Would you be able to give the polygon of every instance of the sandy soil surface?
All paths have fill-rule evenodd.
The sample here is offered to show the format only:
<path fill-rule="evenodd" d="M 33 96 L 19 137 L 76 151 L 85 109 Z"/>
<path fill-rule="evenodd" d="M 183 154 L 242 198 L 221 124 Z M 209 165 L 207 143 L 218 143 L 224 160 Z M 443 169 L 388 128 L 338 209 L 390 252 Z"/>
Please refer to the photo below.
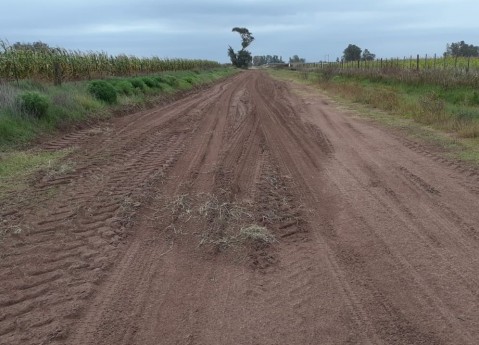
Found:
<path fill-rule="evenodd" d="M 61 170 L 37 175 L 26 193 L 14 194 L 1 204 L 1 226 L 10 229 L 0 244 L 0 345 L 64 344 L 75 345 L 242 344 L 479 344 L 479 171 L 445 158 L 435 151 L 345 111 L 307 87 L 280 82 L 259 71 L 247 71 L 187 97 L 155 109 L 118 118 L 89 129 L 80 130 L 44 144 L 47 150 L 76 147 Z"/>

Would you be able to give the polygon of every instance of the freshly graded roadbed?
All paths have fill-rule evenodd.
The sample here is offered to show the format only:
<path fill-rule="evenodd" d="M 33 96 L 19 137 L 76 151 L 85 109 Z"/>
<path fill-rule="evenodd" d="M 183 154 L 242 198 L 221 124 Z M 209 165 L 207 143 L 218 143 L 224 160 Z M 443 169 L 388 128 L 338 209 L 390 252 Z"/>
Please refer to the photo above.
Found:
<path fill-rule="evenodd" d="M 310 88 L 274 80 L 261 71 L 246 71 L 173 103 L 62 136 L 41 146 L 47 150 L 74 148 L 67 158 L 70 168 L 56 173 L 36 174 L 26 192 L 12 192 L 0 202 L 1 225 L 7 234 L 0 240 L 0 345 L 67 344 L 72 345 L 245 344 L 479 344 L 479 170 L 445 158 L 432 149 L 343 110 Z M 273 241 L 240 237 L 239 232 L 253 225 L 275 237 Z"/>

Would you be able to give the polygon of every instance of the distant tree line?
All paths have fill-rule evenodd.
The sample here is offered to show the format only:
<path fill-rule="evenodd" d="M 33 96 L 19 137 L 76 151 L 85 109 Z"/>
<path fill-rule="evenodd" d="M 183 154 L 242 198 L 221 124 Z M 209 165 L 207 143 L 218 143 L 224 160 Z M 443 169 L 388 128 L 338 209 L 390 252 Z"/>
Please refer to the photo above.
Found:
<path fill-rule="evenodd" d="M 284 63 L 282 57 L 275 55 L 265 55 L 261 56 L 254 56 L 253 59 L 253 65 L 255 66 L 259 66 L 267 64 Z"/>
<path fill-rule="evenodd" d="M 301 58 L 297 55 L 292 55 L 294 56 L 289 58 L 289 63 L 304 63 L 307 61 L 303 58 Z"/>
<path fill-rule="evenodd" d="M 35 51 L 40 52 L 50 52 L 56 49 L 49 46 L 49 45 L 43 42 L 39 41 L 36 42 L 30 43 L 25 43 L 17 42 L 13 44 L 11 48 L 15 50 Z"/>
<path fill-rule="evenodd" d="M 455 43 L 447 44 L 446 49 L 446 53 L 445 51 L 444 56 L 449 57 L 478 57 L 479 55 L 479 47 L 474 45 L 465 43 L 464 41 L 460 41 Z"/>
<path fill-rule="evenodd" d="M 452 43 L 446 45 L 446 50 L 443 55 L 446 57 L 479 57 L 479 47 L 472 44 L 468 44 L 463 41 Z M 372 53 L 367 49 L 363 50 L 358 46 L 353 44 L 349 44 L 347 48 L 343 52 L 342 60 L 346 62 L 357 61 L 371 61 L 376 59 L 376 55 Z"/>
<path fill-rule="evenodd" d="M 359 47 L 353 44 L 349 44 L 347 48 L 343 51 L 343 59 L 345 62 L 354 61 L 371 61 L 375 59 L 376 55 L 372 53 L 367 49 L 363 50 Z"/>

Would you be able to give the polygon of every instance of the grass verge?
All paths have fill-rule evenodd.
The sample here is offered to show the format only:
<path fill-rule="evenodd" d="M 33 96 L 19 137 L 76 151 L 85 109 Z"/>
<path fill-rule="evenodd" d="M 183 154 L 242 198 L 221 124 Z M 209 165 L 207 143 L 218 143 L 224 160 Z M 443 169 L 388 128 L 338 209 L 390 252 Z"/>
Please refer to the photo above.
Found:
<path fill-rule="evenodd" d="M 449 158 L 459 159 L 479 166 L 479 108 L 475 103 L 475 90 L 468 87 L 451 87 L 448 91 L 437 85 L 423 84 L 413 85 L 387 80 L 376 81 L 365 78 L 338 76 L 333 75 L 325 77 L 319 73 L 283 70 L 270 70 L 270 75 L 279 79 L 312 86 L 320 90 L 333 99 L 343 107 L 354 110 L 358 114 L 375 120 L 390 127 L 399 129 L 409 137 L 441 148 Z"/>
<path fill-rule="evenodd" d="M 51 133 L 63 128 L 84 122 L 106 118 L 123 108 L 147 106 L 153 100 L 215 81 L 233 74 L 238 71 L 231 68 L 216 68 L 218 69 L 174 72 L 167 72 L 156 75 L 127 78 L 112 78 L 99 81 L 91 81 L 66 83 L 60 86 L 55 86 L 34 81 L 22 80 L 18 82 L 0 83 L 0 152 L 15 148 L 24 147 L 40 136 Z"/>

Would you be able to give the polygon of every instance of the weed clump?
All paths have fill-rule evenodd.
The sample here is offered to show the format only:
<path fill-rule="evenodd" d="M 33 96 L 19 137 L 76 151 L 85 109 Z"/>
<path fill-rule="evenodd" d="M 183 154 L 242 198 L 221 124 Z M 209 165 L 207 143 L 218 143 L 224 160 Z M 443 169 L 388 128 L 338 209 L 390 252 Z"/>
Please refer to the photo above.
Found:
<path fill-rule="evenodd" d="M 420 109 L 421 107 L 421 113 L 418 118 L 415 119 L 419 121 L 426 124 L 431 124 L 439 122 L 443 122 L 447 117 L 446 110 L 446 104 L 444 100 L 440 98 L 436 92 L 431 92 L 419 98 Z"/>
<path fill-rule="evenodd" d="M 134 92 L 134 88 L 132 84 L 127 80 L 123 80 L 116 83 L 115 87 L 118 93 L 128 96 L 132 95 Z"/>
<path fill-rule="evenodd" d="M 157 88 L 159 85 L 159 81 L 151 77 L 143 77 L 142 80 L 147 87 L 152 88 Z"/>
<path fill-rule="evenodd" d="M 88 91 L 92 96 L 109 104 L 114 104 L 117 100 L 117 94 L 115 88 L 109 83 L 100 79 L 99 81 L 92 81 L 88 86 Z"/>
<path fill-rule="evenodd" d="M 339 74 L 339 70 L 337 67 L 333 66 L 327 66 L 321 70 L 320 75 L 320 80 L 326 82 L 328 82 L 332 80 L 335 76 Z"/>
<path fill-rule="evenodd" d="M 168 75 L 164 75 L 166 76 L 163 76 L 164 81 L 169 85 L 174 88 L 179 86 L 179 82 L 177 78 L 174 76 Z"/>
<path fill-rule="evenodd" d="M 30 91 L 24 93 L 19 96 L 18 101 L 20 107 L 24 112 L 37 118 L 43 117 L 47 114 L 50 103 L 50 101 L 47 96 L 46 96 L 34 91 Z"/>
<path fill-rule="evenodd" d="M 134 78 L 130 79 L 130 81 L 131 85 L 132 84 L 134 88 L 139 90 L 142 92 L 144 92 L 147 88 L 147 86 L 144 81 L 140 78 Z"/>

